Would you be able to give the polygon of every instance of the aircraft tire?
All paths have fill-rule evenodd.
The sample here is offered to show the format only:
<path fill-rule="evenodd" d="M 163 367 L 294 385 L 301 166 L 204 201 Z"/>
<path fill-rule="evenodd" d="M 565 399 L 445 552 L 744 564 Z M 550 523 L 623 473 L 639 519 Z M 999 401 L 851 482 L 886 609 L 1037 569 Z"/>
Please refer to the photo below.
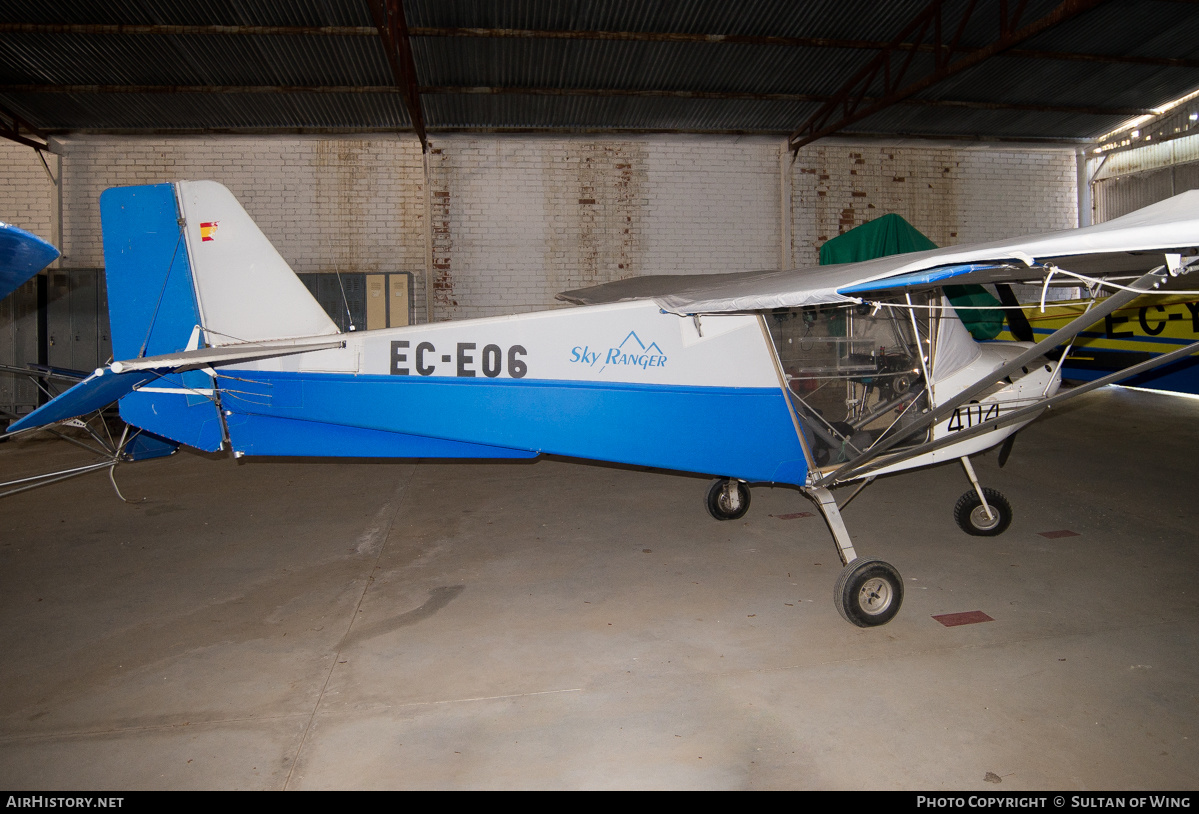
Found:
<path fill-rule="evenodd" d="M 707 493 L 705 504 L 710 515 L 717 520 L 735 520 L 745 515 L 750 505 L 750 492 L 748 487 L 744 482 L 736 481 L 736 488 L 738 499 L 736 506 L 731 506 L 725 492 L 725 487 L 731 479 L 718 479 L 712 483 Z"/>
<path fill-rule="evenodd" d="M 834 601 L 842 617 L 858 627 L 872 627 L 886 624 L 896 616 L 902 603 L 904 590 L 902 579 L 897 570 L 887 562 L 873 558 L 858 558 L 843 568 L 834 590 Z"/>
<path fill-rule="evenodd" d="M 1010 504 L 1003 494 L 996 490 L 984 487 L 983 489 L 988 505 L 996 516 L 992 521 L 988 520 L 977 492 L 972 489 L 961 496 L 954 508 L 954 518 L 960 528 L 967 533 L 976 536 L 996 536 L 1004 532 L 1009 526 L 1012 520 L 1012 510 Z"/>

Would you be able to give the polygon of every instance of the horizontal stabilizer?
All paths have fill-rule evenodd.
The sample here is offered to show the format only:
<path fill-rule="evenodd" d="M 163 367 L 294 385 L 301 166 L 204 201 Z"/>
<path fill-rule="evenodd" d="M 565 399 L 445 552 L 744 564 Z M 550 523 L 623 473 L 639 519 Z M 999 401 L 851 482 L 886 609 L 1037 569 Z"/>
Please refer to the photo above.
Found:
<path fill-rule="evenodd" d="M 131 392 L 140 385 L 157 378 L 159 374 L 153 371 L 132 371 L 124 373 L 116 373 L 102 369 L 8 427 L 9 434 L 42 427 L 100 410 Z"/>
<path fill-rule="evenodd" d="M 6 223 L 0 223 L 0 299 L 3 299 L 60 256 L 59 251 L 52 245 L 29 232 Z"/>
<path fill-rule="evenodd" d="M 248 361 L 344 347 L 345 339 L 323 336 L 307 338 L 246 343 L 194 350 L 133 359 L 113 363 L 110 368 L 118 373 L 140 370 L 168 370 L 176 372 L 223 364 Z"/>
<path fill-rule="evenodd" d="M 106 369 L 102 368 L 82 382 L 21 419 L 9 427 L 8 434 L 45 426 L 99 410 L 117 401 L 142 385 L 166 374 L 223 364 L 344 347 L 344 339 L 324 336 L 305 339 L 280 340 L 201 349 L 115 362 Z"/>

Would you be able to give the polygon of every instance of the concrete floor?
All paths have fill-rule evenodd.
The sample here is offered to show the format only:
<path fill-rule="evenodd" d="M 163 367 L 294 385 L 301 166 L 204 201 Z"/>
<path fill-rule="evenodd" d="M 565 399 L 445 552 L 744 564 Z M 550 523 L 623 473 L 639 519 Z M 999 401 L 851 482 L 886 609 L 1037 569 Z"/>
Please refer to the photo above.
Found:
<path fill-rule="evenodd" d="M 859 553 L 892 561 L 906 580 L 904 608 L 892 624 L 864 631 L 842 621 L 831 600 L 839 565 L 827 527 L 806 499 L 789 489 L 754 488 L 751 512 L 740 521 L 717 523 L 702 508 L 706 479 L 546 459 L 529 463 L 243 462 L 191 454 L 120 467 L 117 477 L 132 506 L 117 501 L 103 473 L 0 500 L 0 787 L 15 789 L 549 788 L 1034 790 L 1199 789 L 1199 587 L 1199 498 L 1194 487 L 1199 402 L 1106 388 L 1023 431 L 1003 471 L 992 453 L 975 460 L 981 479 L 1009 496 L 1016 520 L 999 539 L 971 538 L 957 530 L 950 512 L 968 483 L 956 464 L 876 481 L 845 512 Z M 86 460 L 86 454 L 58 440 L 0 443 L 0 480 Z M 946 628 L 933 615 L 982 610 L 994 621 Z"/>

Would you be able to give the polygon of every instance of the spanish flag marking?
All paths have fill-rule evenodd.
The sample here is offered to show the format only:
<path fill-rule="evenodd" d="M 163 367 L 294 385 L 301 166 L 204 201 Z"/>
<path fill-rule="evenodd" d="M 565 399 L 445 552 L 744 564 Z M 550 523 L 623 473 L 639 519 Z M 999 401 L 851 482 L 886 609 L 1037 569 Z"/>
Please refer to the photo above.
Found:
<path fill-rule="evenodd" d="M 219 222 L 214 221 L 212 222 L 201 222 L 200 229 L 201 238 L 202 242 L 210 241 L 214 240 L 218 227 Z"/>

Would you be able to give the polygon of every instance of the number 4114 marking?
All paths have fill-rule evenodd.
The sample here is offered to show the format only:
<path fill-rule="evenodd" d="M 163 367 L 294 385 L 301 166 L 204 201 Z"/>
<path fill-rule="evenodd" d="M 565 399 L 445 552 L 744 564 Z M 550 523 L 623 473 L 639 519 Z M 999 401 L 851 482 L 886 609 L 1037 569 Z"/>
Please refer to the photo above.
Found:
<path fill-rule="evenodd" d="M 989 405 L 981 404 L 975 404 L 959 407 L 955 410 L 948 423 L 947 430 L 952 432 L 963 430 L 992 419 L 999 417 L 1000 409 L 996 402 Z"/>

